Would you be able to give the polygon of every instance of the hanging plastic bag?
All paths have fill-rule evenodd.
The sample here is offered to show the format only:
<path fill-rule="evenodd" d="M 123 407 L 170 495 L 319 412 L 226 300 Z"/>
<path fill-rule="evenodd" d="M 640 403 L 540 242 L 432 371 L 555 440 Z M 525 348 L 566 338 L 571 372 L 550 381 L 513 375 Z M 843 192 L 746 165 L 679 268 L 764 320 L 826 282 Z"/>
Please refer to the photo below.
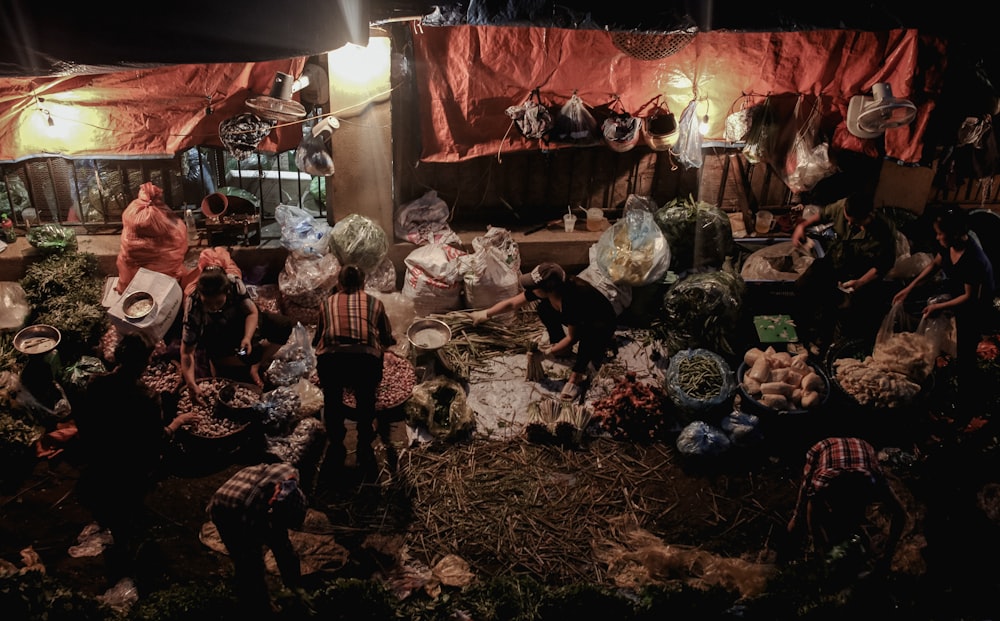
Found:
<path fill-rule="evenodd" d="M 806 112 L 807 104 L 803 104 L 805 97 L 801 95 L 796 103 L 793 115 L 794 122 L 800 123 L 791 147 L 784 160 L 784 164 L 777 169 L 786 186 L 794 192 L 805 192 L 813 189 L 819 181 L 837 172 L 837 166 L 830 160 L 827 143 L 818 139 L 821 116 L 820 110 L 821 102 L 817 97 Z"/>
<path fill-rule="evenodd" d="M 774 142 L 779 132 L 776 121 L 773 106 L 769 96 L 760 104 L 755 105 L 750 108 L 750 130 L 745 139 L 745 145 L 743 149 L 743 153 L 747 160 L 752 164 L 771 161 L 774 149 Z"/>
<path fill-rule="evenodd" d="M 544 139 L 554 126 L 553 118 L 547 107 L 542 102 L 538 89 L 534 89 L 522 105 L 508 107 L 505 112 L 519 128 L 524 137 L 531 139 Z"/>
<path fill-rule="evenodd" d="M 727 141 L 733 143 L 741 143 L 746 139 L 750 132 L 752 121 L 752 106 L 747 105 L 747 99 L 743 97 L 743 101 L 739 109 L 731 113 L 726 117 L 723 138 Z"/>
<path fill-rule="evenodd" d="M 552 132 L 552 137 L 556 140 L 567 142 L 586 143 L 593 143 L 597 135 L 597 122 L 580 97 L 575 91 L 567 102 L 562 106 L 555 120 L 555 125 Z"/>
<path fill-rule="evenodd" d="M 685 168 L 699 168 L 703 165 L 702 138 L 700 131 L 700 119 L 697 113 L 698 102 L 694 98 L 683 111 L 679 122 L 677 140 L 671 152 Z"/>

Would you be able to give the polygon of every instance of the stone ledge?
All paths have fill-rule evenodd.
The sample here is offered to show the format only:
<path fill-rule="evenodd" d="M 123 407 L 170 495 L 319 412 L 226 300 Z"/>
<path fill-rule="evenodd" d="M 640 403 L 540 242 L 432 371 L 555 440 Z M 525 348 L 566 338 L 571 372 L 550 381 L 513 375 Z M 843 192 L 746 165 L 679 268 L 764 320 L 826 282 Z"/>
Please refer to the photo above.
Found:
<path fill-rule="evenodd" d="M 518 245 L 522 266 L 531 267 L 545 261 L 556 261 L 571 273 L 577 273 L 589 264 L 589 249 L 599 238 L 600 232 L 578 230 L 571 233 L 551 228 L 529 234 L 512 231 L 512 238 Z M 228 247 L 233 258 L 243 271 L 247 282 L 275 282 L 287 259 L 287 250 L 275 239 L 265 239 L 261 245 Z M 28 266 L 46 257 L 28 243 L 22 234 L 0 254 L 0 281 L 16 281 L 22 279 Z M 120 235 L 77 235 L 78 251 L 91 253 L 97 256 L 101 276 L 117 276 L 117 258 L 120 251 Z M 390 245 L 389 255 L 397 271 L 397 286 L 401 286 L 406 267 L 403 260 L 418 246 L 405 242 L 397 242 Z M 473 252 L 472 239 L 482 235 L 486 231 L 458 231 L 464 251 Z M 199 253 L 207 247 L 203 239 L 201 244 L 190 248 L 185 263 L 196 264 Z"/>

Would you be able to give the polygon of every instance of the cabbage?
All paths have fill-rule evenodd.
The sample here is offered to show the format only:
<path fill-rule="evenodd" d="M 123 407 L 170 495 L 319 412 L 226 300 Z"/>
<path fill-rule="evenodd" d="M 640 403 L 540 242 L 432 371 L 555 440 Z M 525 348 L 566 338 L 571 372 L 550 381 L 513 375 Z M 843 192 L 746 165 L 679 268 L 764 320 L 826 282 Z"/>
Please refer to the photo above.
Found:
<path fill-rule="evenodd" d="M 331 235 L 331 250 L 335 253 L 342 266 L 354 263 L 367 273 L 374 272 L 388 254 L 388 244 L 386 232 L 374 221 L 364 216 L 357 214 L 351 214 L 334 225 Z"/>

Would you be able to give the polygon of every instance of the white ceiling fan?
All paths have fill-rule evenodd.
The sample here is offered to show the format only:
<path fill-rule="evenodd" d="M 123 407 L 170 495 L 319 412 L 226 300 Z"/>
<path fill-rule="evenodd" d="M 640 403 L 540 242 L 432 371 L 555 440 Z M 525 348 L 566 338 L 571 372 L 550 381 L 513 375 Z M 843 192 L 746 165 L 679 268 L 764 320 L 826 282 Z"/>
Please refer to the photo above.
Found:
<path fill-rule="evenodd" d="M 873 97 L 862 95 L 853 96 L 849 102 L 847 118 L 847 127 L 850 133 L 860 138 L 869 139 L 881 135 L 888 129 L 899 127 L 909 123 L 916 117 L 916 106 L 909 100 L 893 97 L 889 83 L 880 82 L 873 85 L 872 89 Z"/>

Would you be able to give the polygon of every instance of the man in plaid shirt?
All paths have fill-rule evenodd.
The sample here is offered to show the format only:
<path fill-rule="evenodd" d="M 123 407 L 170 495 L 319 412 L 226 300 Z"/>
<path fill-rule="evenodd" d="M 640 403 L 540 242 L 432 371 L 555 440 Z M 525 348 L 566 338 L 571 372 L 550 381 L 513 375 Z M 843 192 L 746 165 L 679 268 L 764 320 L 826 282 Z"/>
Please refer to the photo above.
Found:
<path fill-rule="evenodd" d="M 271 548 L 285 586 L 292 589 L 300 585 L 301 575 L 300 561 L 289 539 L 288 529 L 301 527 L 307 508 L 307 501 L 299 486 L 299 473 L 294 467 L 285 463 L 264 463 L 246 467 L 237 472 L 216 491 L 209 503 L 207 510 L 234 564 L 237 598 L 246 609 L 256 613 L 271 607 L 265 572 L 264 546 Z"/>
<path fill-rule="evenodd" d="M 895 546 L 901 535 L 905 520 L 905 511 L 901 502 L 885 478 L 873 446 L 864 440 L 851 437 L 832 437 L 817 442 L 806 453 L 803 475 L 794 512 L 788 526 L 789 533 L 793 533 L 799 526 L 804 512 L 808 532 L 818 550 L 827 552 L 834 547 L 847 541 L 853 536 L 862 533 L 869 505 L 879 502 L 890 514 L 890 530 L 883 552 L 876 565 L 878 569 L 888 569 Z"/>

